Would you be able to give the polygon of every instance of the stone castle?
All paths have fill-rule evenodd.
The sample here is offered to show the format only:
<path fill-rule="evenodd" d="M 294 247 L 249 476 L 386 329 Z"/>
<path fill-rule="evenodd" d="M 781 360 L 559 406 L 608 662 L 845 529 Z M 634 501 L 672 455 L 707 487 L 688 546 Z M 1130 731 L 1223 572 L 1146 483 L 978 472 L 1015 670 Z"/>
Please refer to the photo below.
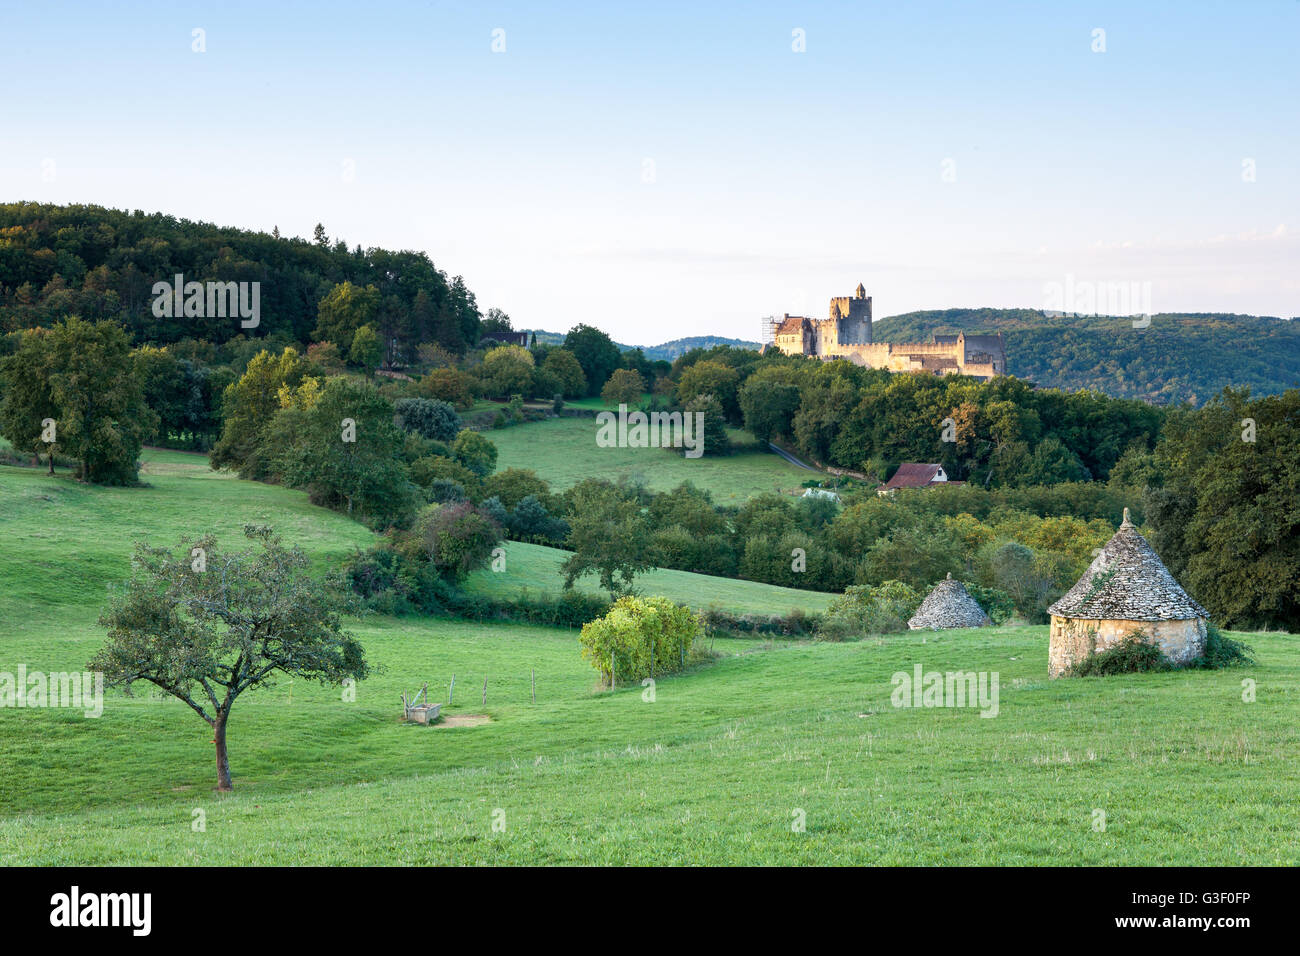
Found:
<path fill-rule="evenodd" d="M 800 354 L 825 360 L 845 358 L 856 364 L 898 372 L 922 372 L 936 375 L 961 374 L 985 380 L 1006 373 L 1005 352 L 1002 335 L 934 335 L 931 343 L 873 343 L 872 338 L 872 301 L 860 283 L 854 296 L 832 297 L 827 320 L 786 314 L 776 325 L 771 346 L 787 354 Z"/>

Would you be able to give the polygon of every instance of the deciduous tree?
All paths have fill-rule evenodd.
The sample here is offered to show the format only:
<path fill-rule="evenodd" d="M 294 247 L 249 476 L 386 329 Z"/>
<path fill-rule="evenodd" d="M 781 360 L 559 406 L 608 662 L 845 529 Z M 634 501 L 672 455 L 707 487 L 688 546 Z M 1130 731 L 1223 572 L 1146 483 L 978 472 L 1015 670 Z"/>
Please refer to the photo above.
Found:
<path fill-rule="evenodd" d="M 185 703 L 213 728 L 218 790 L 233 789 L 227 747 L 228 723 L 234 703 L 246 691 L 271 684 L 279 674 L 327 684 L 366 678 L 368 670 L 360 644 L 342 627 L 331 588 L 310 575 L 308 557 L 297 548 L 286 548 L 268 527 L 245 526 L 252 547 L 234 552 L 221 551 L 211 535 L 186 543 L 176 552 L 140 544 L 135 548 L 134 575 L 126 587 L 115 592 L 99 622 L 108 629 L 108 641 L 87 666 L 105 675 L 107 685 L 130 687 L 138 681 L 151 684 Z"/>

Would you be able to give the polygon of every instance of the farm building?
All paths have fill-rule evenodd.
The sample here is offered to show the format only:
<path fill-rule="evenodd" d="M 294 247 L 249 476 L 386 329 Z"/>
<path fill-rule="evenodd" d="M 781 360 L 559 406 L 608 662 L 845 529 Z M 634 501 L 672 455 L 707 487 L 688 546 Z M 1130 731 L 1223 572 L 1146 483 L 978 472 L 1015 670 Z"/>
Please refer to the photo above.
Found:
<path fill-rule="evenodd" d="M 1201 655 L 1205 648 L 1208 613 L 1184 591 L 1131 521 L 1126 507 L 1121 526 L 1073 588 L 1047 610 L 1051 617 L 1049 652 L 1049 675 L 1055 679 L 1083 657 L 1112 647 L 1126 635 L 1138 629 L 1172 661 L 1182 664 Z"/>
<path fill-rule="evenodd" d="M 943 484 L 960 487 L 965 482 L 953 481 L 949 479 L 941 464 L 903 462 L 887 482 L 878 488 L 877 493 L 882 496 L 901 488 L 920 488 Z"/>
<path fill-rule="evenodd" d="M 966 590 L 961 581 L 953 580 L 950 573 L 946 579 L 941 581 L 932 589 L 908 623 L 909 629 L 941 629 L 991 626 L 991 620 L 978 603 Z"/>

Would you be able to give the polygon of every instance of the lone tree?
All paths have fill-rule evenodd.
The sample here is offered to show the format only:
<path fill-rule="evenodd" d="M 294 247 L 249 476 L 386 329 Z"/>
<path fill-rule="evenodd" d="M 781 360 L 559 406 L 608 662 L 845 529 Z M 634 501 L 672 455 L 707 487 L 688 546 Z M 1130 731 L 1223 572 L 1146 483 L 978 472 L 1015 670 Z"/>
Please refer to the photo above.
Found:
<path fill-rule="evenodd" d="M 573 487 L 568 494 L 573 515 L 566 544 L 573 552 L 561 566 L 565 590 L 572 589 L 576 580 L 588 574 L 598 574 L 601 586 L 615 599 L 631 592 L 634 577 L 653 568 L 649 548 L 650 536 L 648 522 L 636 501 L 628 497 L 616 486 L 604 479 L 586 479 Z"/>
<path fill-rule="evenodd" d="M 240 552 L 218 552 L 213 536 L 196 539 L 178 553 L 137 544 L 132 579 L 114 594 L 99 623 L 108 628 L 108 642 L 89 663 L 90 670 L 103 672 L 107 686 L 125 686 L 129 694 L 131 683 L 145 680 L 187 704 L 213 728 L 219 791 L 232 790 L 226 742 L 228 719 L 235 700 L 247 689 L 271 684 L 277 672 L 325 684 L 364 679 L 369 670 L 358 641 L 342 628 L 331 588 L 307 575 L 308 560 L 301 550 L 285 548 L 269 527 L 246 525 L 243 532 L 255 545 Z"/>

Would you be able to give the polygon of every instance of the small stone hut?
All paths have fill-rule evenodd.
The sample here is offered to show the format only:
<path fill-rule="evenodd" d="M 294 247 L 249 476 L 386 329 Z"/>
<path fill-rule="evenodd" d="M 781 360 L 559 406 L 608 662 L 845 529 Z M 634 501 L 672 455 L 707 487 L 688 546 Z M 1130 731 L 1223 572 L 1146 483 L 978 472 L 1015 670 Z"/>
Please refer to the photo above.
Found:
<path fill-rule="evenodd" d="M 946 580 L 941 581 L 931 590 L 908 623 L 909 629 L 943 629 L 991 626 L 991 620 L 978 603 L 966 590 L 961 581 L 953 580 L 950 573 Z"/>
<path fill-rule="evenodd" d="M 1049 652 L 1049 676 L 1055 679 L 1080 659 L 1114 646 L 1126 635 L 1138 629 L 1172 661 L 1182 664 L 1201 655 L 1205 648 L 1208 613 L 1183 590 L 1142 535 L 1131 522 L 1126 507 L 1121 526 L 1073 588 L 1047 610 L 1051 617 Z"/>

